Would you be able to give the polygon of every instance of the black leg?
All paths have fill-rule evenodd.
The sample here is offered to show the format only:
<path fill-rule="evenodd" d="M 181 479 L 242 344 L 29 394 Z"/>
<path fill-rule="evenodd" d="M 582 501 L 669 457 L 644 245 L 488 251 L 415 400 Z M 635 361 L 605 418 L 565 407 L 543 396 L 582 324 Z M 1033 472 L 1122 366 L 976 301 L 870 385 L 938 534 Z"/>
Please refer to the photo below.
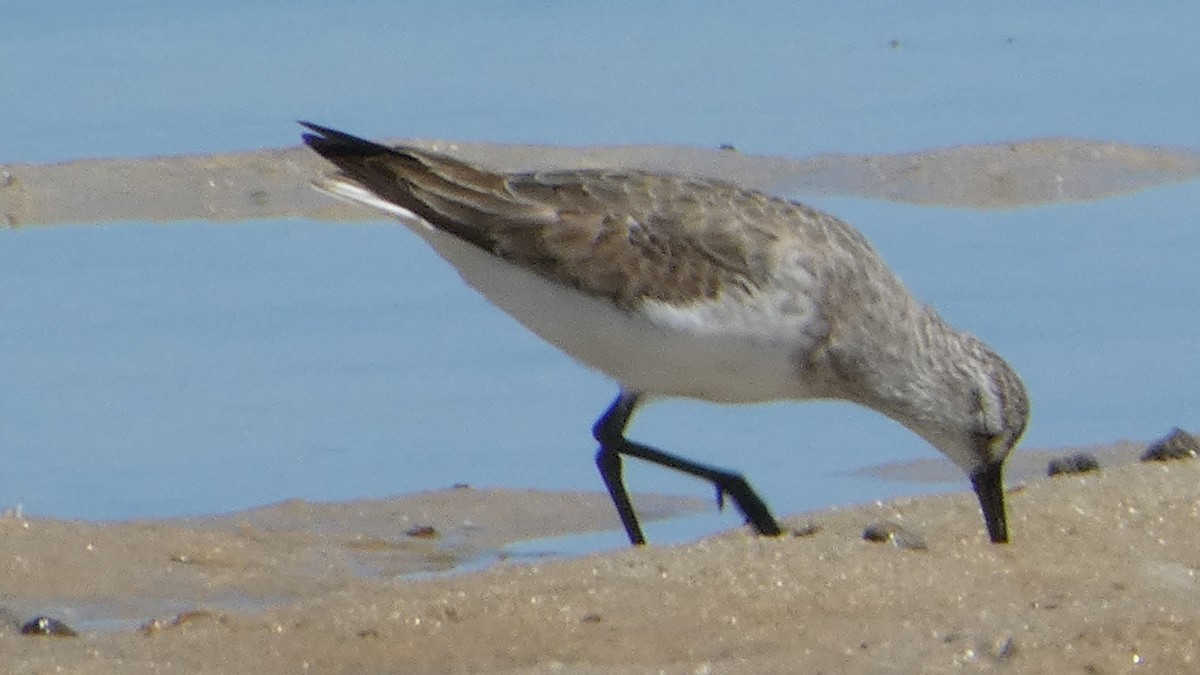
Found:
<path fill-rule="evenodd" d="M 605 442 L 611 434 L 610 427 L 616 426 L 616 434 L 620 437 L 637 403 L 637 395 L 627 395 L 622 391 L 593 427 L 593 435 L 601 444 L 596 456 L 597 466 L 631 543 L 639 546 L 646 542 L 623 481 L 622 470 L 622 460 L 619 453 L 619 445 Z"/>
<path fill-rule="evenodd" d="M 626 455 L 680 471 L 709 481 L 716 487 L 719 504 L 727 494 L 742 512 L 748 522 L 762 535 L 778 536 L 782 531 L 768 508 L 742 475 L 691 461 L 627 439 L 624 435 L 624 431 L 639 401 L 639 394 L 623 391 L 593 427 L 593 435 L 601 445 L 595 460 L 631 542 L 635 545 L 643 544 L 645 540 L 622 479 L 621 455 Z"/>
<path fill-rule="evenodd" d="M 634 545 L 641 545 L 645 543 L 645 539 L 626 489 L 623 483 L 622 470 L 622 459 L 614 447 L 602 445 L 596 456 L 596 462 L 603 480 L 613 501 L 630 541 Z"/>

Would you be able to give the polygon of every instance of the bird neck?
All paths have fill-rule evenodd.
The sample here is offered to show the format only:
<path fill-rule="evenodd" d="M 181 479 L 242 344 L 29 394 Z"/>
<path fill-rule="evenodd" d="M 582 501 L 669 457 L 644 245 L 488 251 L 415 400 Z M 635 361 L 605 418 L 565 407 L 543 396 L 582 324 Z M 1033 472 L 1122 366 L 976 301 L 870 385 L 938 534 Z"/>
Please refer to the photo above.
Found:
<path fill-rule="evenodd" d="M 877 317 L 856 336 L 857 349 L 842 355 L 835 362 L 843 382 L 852 383 L 842 397 L 873 409 L 893 419 L 925 439 L 960 464 L 972 459 L 963 446 L 976 422 L 979 388 L 987 385 L 998 357 L 974 337 L 951 327 L 932 309 L 914 302 L 903 312 L 886 317 Z"/>

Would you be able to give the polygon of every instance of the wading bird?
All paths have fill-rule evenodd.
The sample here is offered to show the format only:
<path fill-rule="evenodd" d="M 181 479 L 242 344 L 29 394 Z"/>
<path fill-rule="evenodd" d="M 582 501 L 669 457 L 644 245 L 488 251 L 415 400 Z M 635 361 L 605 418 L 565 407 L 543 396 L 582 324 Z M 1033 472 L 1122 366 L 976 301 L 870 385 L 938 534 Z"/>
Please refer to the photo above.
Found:
<path fill-rule="evenodd" d="M 1003 484 L 1003 464 L 1025 429 L 1029 408 L 1022 381 L 1005 361 L 976 338 L 949 326 L 933 309 L 917 302 L 857 230 L 836 218 L 803 205 L 722 182 L 634 171 L 584 170 L 503 174 L 415 148 L 386 146 L 314 124 L 301 123 L 312 131 L 303 140 L 340 170 L 316 183 L 318 189 L 398 218 L 454 266 L 467 283 L 544 340 L 620 383 L 620 394 L 594 425 L 598 468 L 632 544 L 646 541 L 622 479 L 622 455 L 638 458 L 711 481 L 720 501 L 730 497 L 758 533 L 777 536 L 782 528 L 743 475 L 695 462 L 626 438 L 625 429 L 639 404 L 651 397 L 685 397 L 722 403 L 821 398 L 852 401 L 882 413 L 920 435 L 969 474 L 992 542 L 1008 541 Z"/>

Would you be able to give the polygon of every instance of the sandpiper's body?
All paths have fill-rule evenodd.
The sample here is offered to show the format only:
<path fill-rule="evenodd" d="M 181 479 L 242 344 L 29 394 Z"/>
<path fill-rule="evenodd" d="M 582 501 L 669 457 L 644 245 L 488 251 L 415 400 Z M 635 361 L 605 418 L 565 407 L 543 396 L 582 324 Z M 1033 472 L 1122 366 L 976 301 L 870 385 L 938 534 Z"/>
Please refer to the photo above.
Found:
<path fill-rule="evenodd" d="M 602 447 L 597 460 L 632 541 L 643 539 L 620 478 L 620 453 L 636 456 L 706 478 L 735 500 L 759 532 L 778 533 L 773 517 L 740 476 L 678 458 L 623 438 L 624 427 L 642 396 L 681 396 L 726 403 L 815 398 L 845 399 L 878 410 L 924 437 L 971 475 L 993 541 L 1007 540 L 1001 480 L 1003 461 L 1023 432 L 1029 407 L 1020 380 L 1007 364 L 974 337 L 951 329 L 933 310 L 916 302 L 858 232 L 845 223 L 811 208 L 725 183 L 635 172 L 579 171 L 503 175 L 483 170 L 450 158 L 410 148 L 390 148 L 315 125 L 306 125 L 318 134 L 304 136 L 307 143 L 342 170 L 317 186 L 336 196 L 369 205 L 399 218 L 451 263 L 471 286 L 547 341 L 619 382 L 623 392 L 593 430 Z"/>

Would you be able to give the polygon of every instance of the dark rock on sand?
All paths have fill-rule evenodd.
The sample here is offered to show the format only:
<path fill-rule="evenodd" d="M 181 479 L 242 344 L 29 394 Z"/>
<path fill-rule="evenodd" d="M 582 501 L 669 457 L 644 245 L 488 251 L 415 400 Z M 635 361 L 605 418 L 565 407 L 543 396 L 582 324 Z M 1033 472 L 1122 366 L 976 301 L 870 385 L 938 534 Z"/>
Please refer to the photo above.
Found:
<path fill-rule="evenodd" d="M 1048 465 L 1047 475 L 1052 477 L 1061 474 L 1076 474 L 1100 470 L 1099 461 L 1091 454 L 1082 452 L 1051 460 Z"/>
<path fill-rule="evenodd" d="M 23 624 L 20 631 L 23 635 L 69 637 L 73 637 L 78 634 L 64 622 L 55 618 L 44 616 L 38 616 Z"/>
<path fill-rule="evenodd" d="M 1200 453 L 1200 444 L 1194 436 L 1176 427 L 1165 437 L 1151 444 L 1140 459 L 1144 462 L 1151 461 L 1163 461 L 1194 458 Z"/>

